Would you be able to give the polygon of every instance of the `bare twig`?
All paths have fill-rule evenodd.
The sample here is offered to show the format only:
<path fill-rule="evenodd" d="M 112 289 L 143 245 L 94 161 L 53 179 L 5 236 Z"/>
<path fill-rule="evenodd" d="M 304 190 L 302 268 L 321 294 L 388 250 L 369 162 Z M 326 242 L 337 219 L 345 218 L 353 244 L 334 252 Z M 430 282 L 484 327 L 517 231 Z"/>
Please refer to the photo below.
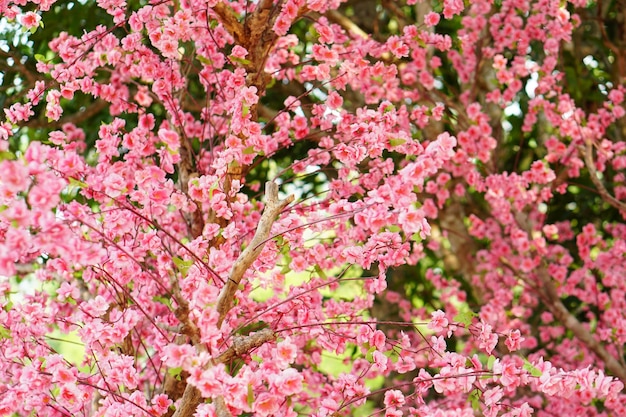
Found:
<path fill-rule="evenodd" d="M 369 39 L 369 35 L 367 33 L 351 20 L 339 12 L 335 10 L 331 10 L 326 13 L 326 16 L 332 21 L 338 24 L 348 32 L 356 35 L 364 39 Z"/>
<path fill-rule="evenodd" d="M 14 48 L 9 46 L 9 52 L 0 49 L 0 58 L 7 63 L 6 65 L 2 65 L 5 67 L 5 71 L 13 70 L 17 72 L 26 79 L 29 85 L 34 85 L 36 81 L 44 78 L 35 72 L 31 71 L 31 69 L 22 63 L 20 52 Z M 9 58 L 13 60 L 13 64 L 8 66 L 8 60 Z"/>
<path fill-rule="evenodd" d="M 52 129 L 61 128 L 65 123 L 79 124 L 95 116 L 107 107 L 110 104 L 101 99 L 96 99 L 95 101 L 83 110 L 64 117 L 56 121 L 48 121 L 40 119 L 34 119 L 21 123 L 19 127 L 26 127 L 36 129 L 41 128 Z"/>
<path fill-rule="evenodd" d="M 229 277 L 221 291 L 217 303 L 217 311 L 219 315 L 217 326 L 220 327 L 226 315 L 229 311 L 232 305 L 233 299 L 244 274 L 261 252 L 265 243 L 270 235 L 271 228 L 277 216 L 287 205 L 293 201 L 294 197 L 291 195 L 281 201 L 278 196 L 278 185 L 272 181 L 266 182 L 266 205 L 260 220 L 255 234 L 250 243 L 240 255 L 234 264 L 230 272 Z"/>
<path fill-rule="evenodd" d="M 626 203 L 616 199 L 615 197 L 610 194 L 602 182 L 598 177 L 593 158 L 592 141 L 587 141 L 585 148 L 580 148 L 584 158 L 585 164 L 589 172 L 591 180 L 602 198 L 605 201 L 615 208 L 619 210 L 623 213 L 626 213 Z"/>

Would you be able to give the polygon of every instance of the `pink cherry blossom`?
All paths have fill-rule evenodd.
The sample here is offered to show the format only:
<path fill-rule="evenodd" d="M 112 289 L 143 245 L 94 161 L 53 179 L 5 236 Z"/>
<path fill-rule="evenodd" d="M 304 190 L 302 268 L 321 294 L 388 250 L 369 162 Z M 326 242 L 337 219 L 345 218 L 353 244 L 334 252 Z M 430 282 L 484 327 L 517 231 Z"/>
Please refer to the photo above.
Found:
<path fill-rule="evenodd" d="M 58 9 L 54 0 L 0 1 L 2 17 L 26 29 L 5 52 L 4 121 L 0 121 L 0 367 L 0 415 L 153 416 L 340 416 L 361 413 L 439 417 L 560 415 L 625 416 L 623 346 L 626 340 L 625 266 L 626 145 L 623 140 L 624 90 L 620 80 L 619 32 L 610 18 L 616 5 L 595 3 L 530 1 L 346 2 L 335 0 L 136 2 L 100 0 L 91 5 L 110 17 L 78 31 L 59 32 L 42 26 L 60 9 L 73 19 L 76 8 Z"/>
<path fill-rule="evenodd" d="M 21 16 L 20 17 L 20 21 L 22 25 L 29 29 L 37 27 L 40 23 L 41 21 L 41 17 L 39 14 L 32 12 L 28 12 Z"/>

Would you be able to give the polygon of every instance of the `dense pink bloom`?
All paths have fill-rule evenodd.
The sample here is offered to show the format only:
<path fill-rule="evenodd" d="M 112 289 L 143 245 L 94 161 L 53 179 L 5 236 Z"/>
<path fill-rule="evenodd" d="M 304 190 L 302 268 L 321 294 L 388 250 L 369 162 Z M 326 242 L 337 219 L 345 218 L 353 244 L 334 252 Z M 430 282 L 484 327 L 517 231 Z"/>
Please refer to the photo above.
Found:
<path fill-rule="evenodd" d="M 347 2 L 338 0 L 135 2 L 99 0 L 92 5 L 111 17 L 78 31 L 39 30 L 55 0 L 7 0 L 0 3 L 3 18 L 22 26 L 29 45 L 12 45 L 4 64 L 7 99 L 0 131 L 0 415 L 153 416 L 181 410 L 185 383 L 200 392 L 195 415 L 330 416 L 369 412 L 387 416 L 414 415 L 438 417 L 561 415 L 626 416 L 621 349 L 626 341 L 625 266 L 626 145 L 622 136 L 625 89 L 619 82 L 614 22 L 605 19 L 604 41 L 587 48 L 596 4 L 514 0 L 418 2 Z M 610 17 L 617 6 L 605 3 L 603 12 Z M 71 18 L 79 7 L 62 9 Z M 374 398 L 384 410 L 370 410 Z"/>

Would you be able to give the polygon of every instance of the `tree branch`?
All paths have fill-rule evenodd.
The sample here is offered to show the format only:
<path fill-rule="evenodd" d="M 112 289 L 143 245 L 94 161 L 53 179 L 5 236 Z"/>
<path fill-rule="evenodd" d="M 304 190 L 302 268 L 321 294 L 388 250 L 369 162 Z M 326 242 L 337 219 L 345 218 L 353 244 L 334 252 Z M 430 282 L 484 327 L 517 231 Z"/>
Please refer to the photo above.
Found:
<path fill-rule="evenodd" d="M 249 244 L 235 262 L 230 272 L 229 277 L 221 291 L 217 303 L 217 311 L 219 315 L 217 326 L 220 327 L 226 315 L 231 308 L 234 297 L 240 282 L 244 274 L 261 252 L 270 234 L 271 228 L 278 214 L 294 199 L 293 194 L 281 201 L 278 196 L 278 185 L 272 181 L 266 182 L 266 196 L 267 202 L 253 238 Z"/>
<path fill-rule="evenodd" d="M 598 177 L 593 158 L 592 141 L 587 141 L 585 148 L 581 147 L 581 151 L 592 182 L 596 188 L 602 199 L 626 215 L 626 203 L 620 201 L 610 194 L 602 182 Z"/>
<path fill-rule="evenodd" d="M 229 410 L 228 409 L 226 404 L 222 396 L 220 396 L 214 400 L 214 404 L 217 417 L 233 417 Z"/>
<path fill-rule="evenodd" d="M 271 328 L 266 328 L 247 336 L 235 336 L 233 339 L 233 344 L 228 349 L 218 356 L 215 360 L 216 363 L 226 363 L 237 357 L 239 357 L 248 352 L 261 346 L 265 343 L 269 341 L 275 340 L 276 336 L 274 332 Z"/>
<path fill-rule="evenodd" d="M 364 39 L 369 39 L 369 35 L 367 33 L 351 20 L 339 12 L 335 10 L 329 10 L 326 14 L 329 20 L 333 22 L 338 24 L 348 32 L 356 35 Z"/>
<path fill-rule="evenodd" d="M 198 405 L 202 402 L 202 397 L 200 391 L 196 388 L 190 384 L 187 384 L 180 402 L 180 406 L 173 415 L 173 417 L 192 417 L 196 410 Z"/>
<path fill-rule="evenodd" d="M 274 340 L 276 336 L 272 329 L 267 328 L 247 336 L 238 336 L 233 339 L 233 343 L 228 349 L 218 356 L 215 360 L 211 361 L 210 366 L 215 366 L 218 364 L 226 363 L 237 357 L 240 357 L 245 354 L 269 341 Z M 202 403 L 203 399 L 199 390 L 190 384 L 187 384 L 181 400 L 181 404 L 172 417 L 192 417 L 197 409 L 198 405 Z M 220 417 L 233 417 L 221 395 L 213 400 L 217 416 Z"/>
<path fill-rule="evenodd" d="M 226 30 L 232 35 L 236 43 L 240 45 L 244 42 L 245 38 L 244 33 L 244 28 L 238 20 L 232 8 L 223 2 L 220 2 L 216 5 L 212 9 L 217 15 L 220 21 L 223 25 Z"/>
<path fill-rule="evenodd" d="M 13 47 L 9 46 L 9 52 L 0 49 L 0 57 L 6 62 L 10 57 L 13 61 L 13 65 L 6 64 L 6 71 L 12 70 L 17 72 L 26 79 L 29 85 L 33 85 L 39 80 L 44 79 L 38 73 L 34 72 L 28 67 L 22 63 L 21 59 L 22 55 Z"/>
<path fill-rule="evenodd" d="M 65 123 L 71 123 L 77 125 L 95 116 L 107 107 L 109 103 L 101 99 L 97 99 L 82 111 L 77 112 L 62 118 L 57 121 L 48 122 L 47 120 L 36 119 L 32 119 L 21 124 L 20 127 L 24 127 L 36 129 L 42 128 L 51 129 L 61 128 Z"/>

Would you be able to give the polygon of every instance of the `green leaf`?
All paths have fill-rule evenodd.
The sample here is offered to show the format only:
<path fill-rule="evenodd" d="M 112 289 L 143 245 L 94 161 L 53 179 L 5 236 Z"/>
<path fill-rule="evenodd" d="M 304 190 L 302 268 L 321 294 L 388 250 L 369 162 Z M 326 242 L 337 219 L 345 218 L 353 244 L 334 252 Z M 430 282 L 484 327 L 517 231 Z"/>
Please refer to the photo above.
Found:
<path fill-rule="evenodd" d="M 248 386 L 247 401 L 249 406 L 252 407 L 252 406 L 254 402 L 254 394 L 252 384 L 248 384 Z"/>
<path fill-rule="evenodd" d="M 198 60 L 199 61 L 203 64 L 208 65 L 212 65 L 212 61 L 208 58 L 201 55 L 198 55 L 196 56 Z"/>
<path fill-rule="evenodd" d="M 15 155 L 11 152 L 7 151 L 2 151 L 4 152 L 0 152 L 0 161 L 9 160 L 13 160 L 15 159 Z"/>
<path fill-rule="evenodd" d="M 41 54 L 35 54 L 34 57 L 38 62 L 45 62 L 46 60 L 45 56 Z"/>
<path fill-rule="evenodd" d="M 186 275 L 189 268 L 194 264 L 194 260 L 183 260 L 182 258 L 178 257 L 173 257 L 172 260 L 176 266 L 179 271 L 184 275 Z"/>
<path fill-rule="evenodd" d="M 233 57 L 235 56 L 230 56 L 231 61 L 234 62 L 238 63 L 245 66 L 246 65 L 250 65 L 251 63 L 251 61 L 247 59 L 243 58 Z"/>
<path fill-rule="evenodd" d="M 415 242 L 422 241 L 422 239 L 420 233 L 415 233 L 411 236 L 410 240 Z"/>
<path fill-rule="evenodd" d="M 248 146 L 241 152 L 245 155 L 254 154 L 256 152 L 253 146 Z"/>
<path fill-rule="evenodd" d="M 81 188 L 88 188 L 88 184 L 84 182 L 71 177 L 69 179 L 70 185 L 75 186 Z"/>
<path fill-rule="evenodd" d="M 177 367 L 175 368 L 169 368 L 168 370 L 168 374 L 173 377 L 177 380 L 180 381 L 181 379 L 182 367 Z"/>
<path fill-rule="evenodd" d="M 164 305 L 171 309 L 172 305 L 172 303 L 171 299 L 163 296 L 155 296 L 154 298 L 153 296 L 153 301 Z"/>
<path fill-rule="evenodd" d="M 534 377 L 539 377 L 542 375 L 542 371 L 529 362 L 526 358 L 524 361 L 523 369 L 527 371 Z"/>
<path fill-rule="evenodd" d="M 476 389 L 475 389 L 469 394 L 468 398 L 471 403 L 472 407 L 475 411 L 480 411 L 480 402 L 481 394 L 480 390 Z"/>
<path fill-rule="evenodd" d="M 392 349 L 384 352 L 382 353 L 393 363 L 397 363 L 400 358 L 397 352 L 393 349 Z"/>
<path fill-rule="evenodd" d="M 453 318 L 454 322 L 462 323 L 466 326 L 470 326 L 471 325 L 473 320 L 476 316 L 477 315 L 473 312 L 468 310 L 464 312 L 460 312 Z"/>
<path fill-rule="evenodd" d="M 390 146 L 399 146 L 407 142 L 405 141 L 407 140 L 400 138 L 395 138 L 389 140 Z"/>
<path fill-rule="evenodd" d="M 327 279 L 327 275 L 326 274 L 321 267 L 317 264 L 314 267 L 315 272 L 317 273 L 319 277 L 323 279 Z"/>
<path fill-rule="evenodd" d="M 9 329 L 0 324 L 0 340 L 9 339 L 11 338 L 11 333 Z"/>
<path fill-rule="evenodd" d="M 495 356 L 491 355 L 490 355 L 487 362 L 487 369 L 492 370 L 496 359 Z"/>
<path fill-rule="evenodd" d="M 290 272 L 291 272 L 291 270 L 290 265 L 289 267 L 290 262 L 287 262 L 282 268 L 280 272 L 281 274 L 285 275 Z"/>

